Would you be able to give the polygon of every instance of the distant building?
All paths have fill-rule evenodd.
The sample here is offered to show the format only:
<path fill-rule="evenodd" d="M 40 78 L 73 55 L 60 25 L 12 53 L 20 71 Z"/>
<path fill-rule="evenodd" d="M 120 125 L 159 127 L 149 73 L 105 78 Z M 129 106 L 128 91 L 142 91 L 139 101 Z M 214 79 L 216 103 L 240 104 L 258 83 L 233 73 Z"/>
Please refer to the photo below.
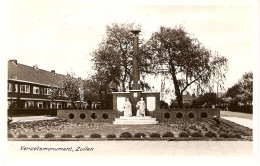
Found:
<path fill-rule="evenodd" d="M 55 73 L 55 70 L 48 71 L 39 69 L 37 65 L 33 66 L 33 67 L 17 63 L 17 60 L 9 60 L 8 63 L 8 106 L 12 105 L 17 108 L 37 108 L 41 109 L 46 108 L 56 108 L 60 109 L 72 107 L 72 101 L 68 99 L 65 93 L 61 91 L 58 96 L 53 102 L 50 98 L 50 86 L 57 86 L 58 88 L 60 82 L 65 79 L 65 75 Z M 83 90 L 82 87 L 80 94 L 82 99 Z M 82 100 L 78 102 L 81 108 Z"/>

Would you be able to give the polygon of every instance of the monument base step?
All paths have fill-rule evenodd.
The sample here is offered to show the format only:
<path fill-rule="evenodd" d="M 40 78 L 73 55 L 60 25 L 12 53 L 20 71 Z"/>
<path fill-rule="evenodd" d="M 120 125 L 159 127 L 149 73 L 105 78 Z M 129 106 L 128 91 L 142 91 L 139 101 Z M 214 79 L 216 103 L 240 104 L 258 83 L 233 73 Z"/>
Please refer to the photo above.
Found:
<path fill-rule="evenodd" d="M 151 118 L 151 116 L 139 117 L 134 116 L 132 117 L 128 117 L 120 116 L 120 118 L 116 118 L 114 122 L 113 120 L 113 124 L 129 124 L 133 125 L 146 124 L 158 124 L 158 121 L 156 121 L 156 118 Z"/>

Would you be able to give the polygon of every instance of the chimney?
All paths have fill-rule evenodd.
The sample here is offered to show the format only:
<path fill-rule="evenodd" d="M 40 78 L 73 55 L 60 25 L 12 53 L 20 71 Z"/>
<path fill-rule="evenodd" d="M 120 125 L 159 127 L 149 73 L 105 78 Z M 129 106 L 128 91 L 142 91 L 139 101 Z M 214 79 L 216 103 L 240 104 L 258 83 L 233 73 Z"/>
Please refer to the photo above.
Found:
<path fill-rule="evenodd" d="M 51 73 L 55 74 L 55 70 L 51 70 Z"/>
<path fill-rule="evenodd" d="M 15 64 L 16 66 L 17 64 L 17 60 L 15 59 L 11 60 L 8 61 L 11 62 Z"/>
<path fill-rule="evenodd" d="M 36 65 L 33 66 L 37 71 L 38 67 L 37 65 Z"/>

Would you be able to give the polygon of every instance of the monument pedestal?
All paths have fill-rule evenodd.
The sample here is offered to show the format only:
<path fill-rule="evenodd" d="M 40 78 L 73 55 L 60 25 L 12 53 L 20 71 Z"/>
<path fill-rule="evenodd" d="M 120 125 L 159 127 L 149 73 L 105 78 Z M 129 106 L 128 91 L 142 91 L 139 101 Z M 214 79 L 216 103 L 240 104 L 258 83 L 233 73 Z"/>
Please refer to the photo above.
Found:
<path fill-rule="evenodd" d="M 155 120 L 157 119 L 155 118 L 150 117 L 152 116 L 138 117 L 135 116 L 129 117 L 120 116 L 120 118 L 116 118 L 114 122 L 113 120 L 113 124 L 126 124 L 130 125 L 133 124 L 131 125 L 146 124 L 156 124 L 159 122 Z"/>

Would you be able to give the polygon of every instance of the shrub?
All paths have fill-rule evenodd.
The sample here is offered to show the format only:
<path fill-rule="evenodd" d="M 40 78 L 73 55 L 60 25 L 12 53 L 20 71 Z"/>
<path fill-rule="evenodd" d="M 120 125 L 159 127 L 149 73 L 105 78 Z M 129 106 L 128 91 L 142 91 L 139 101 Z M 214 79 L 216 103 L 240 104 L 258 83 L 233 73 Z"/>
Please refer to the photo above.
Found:
<path fill-rule="evenodd" d="M 134 136 L 134 138 L 145 138 L 147 136 L 143 133 L 136 133 Z"/>
<path fill-rule="evenodd" d="M 209 138 L 213 137 L 217 137 L 217 134 L 215 132 L 211 131 L 207 131 L 204 135 L 207 137 L 211 137 Z"/>
<path fill-rule="evenodd" d="M 200 137 L 204 137 L 203 136 L 200 132 L 194 132 L 190 134 L 192 135 L 190 136 L 198 138 Z"/>
<path fill-rule="evenodd" d="M 120 137 L 121 138 L 132 138 L 132 134 L 128 132 L 125 132 L 121 134 Z"/>
<path fill-rule="evenodd" d="M 54 138 L 54 134 L 48 133 L 46 134 L 45 134 L 44 138 Z"/>
<path fill-rule="evenodd" d="M 174 134 L 171 132 L 167 132 L 163 134 L 162 137 L 174 137 Z"/>
<path fill-rule="evenodd" d="M 189 137 L 189 134 L 186 132 L 181 132 L 180 134 L 179 132 L 179 137 Z"/>
<path fill-rule="evenodd" d="M 237 133 L 236 133 L 231 132 L 227 133 L 228 138 L 241 138 L 241 134 Z"/>
<path fill-rule="evenodd" d="M 8 133 L 8 138 L 13 138 L 13 135 L 10 133 Z"/>
<path fill-rule="evenodd" d="M 109 134 L 108 133 L 107 138 L 116 138 L 116 135 L 114 134 Z"/>
<path fill-rule="evenodd" d="M 92 134 L 91 133 L 90 138 L 101 138 L 101 135 L 96 133 Z"/>
<path fill-rule="evenodd" d="M 159 138 L 160 136 L 160 134 L 158 133 L 151 133 L 150 136 L 152 138 Z"/>
<path fill-rule="evenodd" d="M 238 129 L 233 129 L 233 133 L 240 133 L 242 132 Z"/>
<path fill-rule="evenodd" d="M 219 137 L 224 138 L 228 138 L 228 136 L 226 132 L 220 132 Z"/>
<path fill-rule="evenodd" d="M 62 133 L 61 138 L 72 138 L 72 135 L 70 134 L 63 134 Z"/>
<path fill-rule="evenodd" d="M 196 130 L 196 126 L 191 125 L 189 128 L 189 129 L 194 130 Z"/>
<path fill-rule="evenodd" d="M 76 136 L 74 137 L 76 138 L 84 138 L 84 135 L 78 135 Z"/>
<path fill-rule="evenodd" d="M 21 134 L 16 137 L 18 138 L 28 138 L 28 136 L 24 134 Z"/>
<path fill-rule="evenodd" d="M 32 134 L 32 138 L 39 138 L 39 135 L 35 135 L 37 134 L 33 135 Z"/>
<path fill-rule="evenodd" d="M 234 137 L 237 138 L 242 138 L 241 134 L 237 133 L 234 133 Z"/>
<path fill-rule="evenodd" d="M 219 128 L 219 130 L 225 132 L 229 132 L 229 129 L 227 127 L 223 126 Z"/>

